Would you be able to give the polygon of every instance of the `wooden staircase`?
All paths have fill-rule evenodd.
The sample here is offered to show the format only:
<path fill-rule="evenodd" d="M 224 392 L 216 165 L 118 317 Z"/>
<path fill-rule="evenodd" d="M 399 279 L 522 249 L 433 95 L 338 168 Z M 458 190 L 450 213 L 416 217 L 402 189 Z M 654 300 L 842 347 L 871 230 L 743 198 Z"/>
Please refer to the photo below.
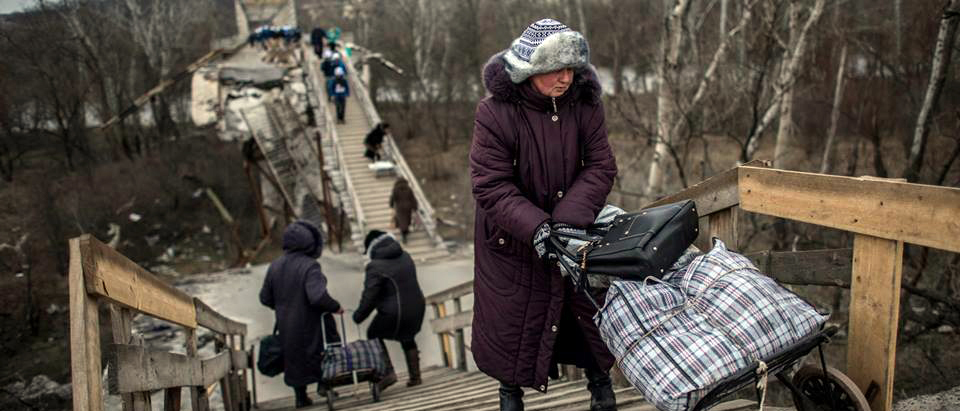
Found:
<path fill-rule="evenodd" d="M 345 123 L 336 125 L 336 131 L 346 167 L 352 182 L 364 220 L 364 231 L 375 229 L 391 232 L 400 240 L 399 230 L 392 228 L 393 211 L 389 206 L 389 200 L 396 177 L 392 176 L 377 177 L 369 167 L 370 162 L 363 154 L 365 150 L 363 143 L 365 136 L 375 125 L 370 124 L 357 98 L 352 94 L 346 103 Z M 403 248 L 417 261 L 421 261 L 449 256 L 448 250 L 437 246 L 425 230 L 421 228 L 412 230 Z M 360 248 L 366 232 L 358 232 L 354 230 L 354 240 Z M 327 103 L 327 109 L 335 116 L 335 104 Z"/>
<path fill-rule="evenodd" d="M 382 393 L 380 402 L 374 403 L 367 384 L 362 383 L 356 387 L 351 386 L 336 388 L 339 396 L 334 402 L 334 410 L 342 411 L 499 411 L 498 382 L 478 371 L 468 372 L 442 367 L 430 367 L 423 371 L 423 385 L 410 388 L 405 387 L 406 379 L 402 374 L 399 382 Z M 527 389 L 524 398 L 525 411 L 589 410 L 590 396 L 586 388 L 586 380 L 572 381 L 554 381 L 546 394 Z M 615 388 L 619 411 L 656 411 L 655 407 L 644 401 L 642 396 L 633 388 Z M 295 406 L 292 397 L 259 403 L 259 409 L 267 411 L 292 410 Z M 712 411 L 738 411 L 756 408 L 754 401 L 736 400 L 718 405 Z M 304 410 L 325 410 L 327 406 L 324 398 L 311 393 L 314 405 Z"/>

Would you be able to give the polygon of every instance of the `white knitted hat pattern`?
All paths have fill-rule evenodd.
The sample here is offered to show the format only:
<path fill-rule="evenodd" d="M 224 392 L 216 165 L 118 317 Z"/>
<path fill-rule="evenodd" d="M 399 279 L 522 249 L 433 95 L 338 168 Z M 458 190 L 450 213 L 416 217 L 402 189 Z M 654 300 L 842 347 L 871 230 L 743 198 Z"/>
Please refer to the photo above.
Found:
<path fill-rule="evenodd" d="M 549 72 L 564 68 L 581 68 L 589 65 L 589 48 L 585 38 L 579 32 L 573 31 L 563 23 L 552 19 L 542 19 L 533 23 L 524 30 L 520 37 L 514 40 L 510 47 L 504 54 L 505 67 L 513 83 L 520 83 L 532 75 Z"/>

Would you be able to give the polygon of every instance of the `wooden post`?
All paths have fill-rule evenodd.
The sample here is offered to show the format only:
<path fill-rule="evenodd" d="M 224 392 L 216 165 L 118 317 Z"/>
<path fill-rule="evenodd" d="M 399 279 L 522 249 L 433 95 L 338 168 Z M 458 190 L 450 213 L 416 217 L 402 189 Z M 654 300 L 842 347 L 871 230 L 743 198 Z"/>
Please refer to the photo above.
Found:
<path fill-rule="evenodd" d="M 455 345 L 457 360 L 457 368 L 463 371 L 467 371 L 467 365 L 464 330 L 460 328 L 456 330 L 455 337 Z M 458 314 L 462 312 L 460 296 L 453 299 L 455 313 Z"/>
<path fill-rule="evenodd" d="M 442 333 L 438 335 L 440 345 L 443 355 L 443 365 L 446 367 L 450 367 L 452 363 L 451 355 L 449 347 L 448 336 Z M 437 319 L 445 317 L 445 307 L 444 303 L 435 303 L 431 305 L 433 305 L 435 316 Z"/>
<path fill-rule="evenodd" d="M 129 309 L 123 308 L 112 304 L 108 304 L 110 313 L 112 337 L 114 344 L 129 344 L 133 343 L 131 336 L 132 319 L 133 315 Z M 123 411 L 133 411 L 134 396 L 142 396 L 142 393 L 125 393 L 121 395 Z M 112 370 L 109 372 L 117 372 L 117 370 Z"/>
<path fill-rule="evenodd" d="M 262 189 L 253 173 L 254 170 L 252 168 L 249 161 L 245 160 L 244 163 L 244 170 L 247 176 L 250 185 L 254 195 L 254 201 L 261 227 L 261 233 L 263 237 L 268 237 L 270 234 L 270 226 L 263 206 Z"/>
<path fill-rule="evenodd" d="M 739 207 L 731 207 L 726 209 L 719 211 L 709 215 L 709 229 L 710 237 L 716 237 L 725 243 L 728 249 L 733 250 L 739 249 L 738 240 L 737 236 L 738 232 L 737 228 L 738 224 L 739 211 Z"/>
<path fill-rule="evenodd" d="M 243 365 L 242 371 L 241 390 L 242 395 L 241 396 L 242 405 L 244 410 L 249 410 L 250 406 L 250 398 L 248 381 L 248 369 L 251 364 L 248 357 L 245 357 L 246 361 Z M 239 337 L 239 350 L 244 350 L 245 342 L 245 335 L 241 334 Z"/>
<path fill-rule="evenodd" d="M 879 393 L 871 401 L 871 409 L 875 411 L 888 411 L 892 409 L 892 401 L 899 307 L 904 245 L 902 241 L 884 239 L 861 234 L 857 234 L 854 239 L 848 345 L 847 350 L 847 373 L 860 389 L 865 390 L 873 383 L 879 387 Z"/>
<path fill-rule="evenodd" d="M 209 408 L 207 393 L 206 389 L 202 385 L 190 387 L 191 403 L 191 411 L 207 411 Z M 191 357 L 198 357 L 197 338 L 197 333 L 196 329 L 187 329 L 186 342 L 187 355 Z"/>
<path fill-rule="evenodd" d="M 251 370 L 251 377 L 252 399 L 252 408 L 259 408 L 257 394 L 256 374 L 257 374 L 256 370 Z M 254 356 L 254 346 L 251 345 L 247 357 L 248 363 L 251 367 L 255 363 Z"/>
<path fill-rule="evenodd" d="M 227 411 L 232 411 L 235 409 L 232 404 L 234 404 L 231 387 L 230 373 L 225 374 L 219 381 L 224 408 Z M 222 345 L 218 351 L 218 352 L 222 352 L 225 347 L 229 352 L 229 345 L 230 347 L 229 337 L 225 334 L 219 335 L 222 339 Z"/>
<path fill-rule="evenodd" d="M 181 387 L 172 387 L 164 390 L 164 411 L 181 411 Z"/>
<path fill-rule="evenodd" d="M 69 239 L 70 258 L 69 263 L 70 338 L 73 407 L 74 411 L 102 411 L 101 363 L 98 306 L 96 299 L 86 293 L 80 249 L 80 238 Z"/>

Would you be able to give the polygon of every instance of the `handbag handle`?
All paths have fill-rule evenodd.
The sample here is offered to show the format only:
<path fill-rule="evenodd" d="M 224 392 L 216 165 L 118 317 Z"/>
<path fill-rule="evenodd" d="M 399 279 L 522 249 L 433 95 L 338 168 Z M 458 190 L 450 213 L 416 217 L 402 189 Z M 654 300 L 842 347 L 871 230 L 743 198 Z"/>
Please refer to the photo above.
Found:
<path fill-rule="evenodd" d="M 562 256 L 558 257 L 558 261 L 571 275 L 571 281 L 573 281 L 577 291 L 582 290 L 590 303 L 599 311 L 600 307 L 589 291 L 589 286 L 587 283 L 587 274 L 583 272 L 577 267 L 571 267 L 569 263 Z M 558 251 L 565 255 L 572 255 L 572 253 L 560 244 L 558 239 L 551 236 L 550 241 L 553 247 L 558 249 Z M 577 279 L 575 281 L 572 274 L 576 274 Z M 570 259 L 575 262 L 575 257 Z"/>

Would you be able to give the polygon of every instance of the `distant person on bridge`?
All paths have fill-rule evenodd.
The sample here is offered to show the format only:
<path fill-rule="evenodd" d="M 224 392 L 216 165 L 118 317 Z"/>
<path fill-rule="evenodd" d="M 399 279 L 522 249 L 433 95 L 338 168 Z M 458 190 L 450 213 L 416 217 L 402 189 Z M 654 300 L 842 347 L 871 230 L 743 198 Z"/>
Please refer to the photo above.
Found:
<path fill-rule="evenodd" d="M 380 161 L 381 157 L 380 152 L 384 138 L 389 132 L 390 124 L 382 122 L 376 125 L 366 136 L 364 140 L 365 151 L 363 155 L 372 161 Z"/>
<path fill-rule="evenodd" d="M 418 203 L 413 191 L 406 179 L 399 177 L 396 181 L 391 194 L 389 202 L 389 206 L 394 210 L 394 223 L 401 233 L 403 243 L 406 244 L 412 221 L 412 217 L 418 208 Z"/>
<path fill-rule="evenodd" d="M 473 194 L 476 200 L 474 308 L 472 350 L 478 369 L 500 381 L 500 410 L 523 410 L 521 386 L 547 392 L 548 377 L 558 376 L 558 364 L 570 364 L 585 369 L 591 398 L 591 411 L 616 410 L 616 402 L 608 372 L 615 363 L 591 318 L 597 310 L 546 255 L 545 241 L 549 236 L 552 224 L 564 223 L 582 229 L 593 222 L 611 190 L 617 169 L 607 135 L 599 81 L 589 62 L 589 50 L 586 38 L 556 20 L 544 19 L 531 24 L 506 50 L 493 56 L 483 69 L 483 82 L 489 94 L 477 106 L 470 157 Z"/>
<path fill-rule="evenodd" d="M 332 94 L 336 108 L 337 122 L 342 124 L 345 123 L 345 114 L 346 100 L 350 94 L 348 81 L 345 75 L 345 70 L 341 67 L 337 67 L 334 73 L 335 73 L 332 86 Z"/>
<path fill-rule="evenodd" d="M 334 318 L 326 313 L 343 313 L 341 306 L 328 292 L 327 279 L 317 261 L 322 252 L 323 242 L 321 232 L 310 223 L 300 220 L 288 226 L 283 233 L 283 247 L 285 254 L 272 262 L 267 272 L 259 297 L 262 304 L 274 310 L 284 357 L 284 383 L 294 388 L 297 408 L 309 406 L 312 402 L 307 395 L 307 385 L 320 382 L 321 366 L 325 345 L 321 324 L 325 327 L 328 343 L 340 341 Z"/>
<path fill-rule="evenodd" d="M 376 309 L 377 313 L 367 329 L 367 339 L 379 339 L 382 345 L 384 339 L 399 341 L 404 351 L 409 375 L 407 386 L 412 387 L 421 384 L 421 377 L 419 365 L 419 353 L 415 338 L 422 325 L 425 309 L 425 299 L 417 279 L 414 261 L 401 247 L 390 234 L 377 230 L 371 230 L 365 238 L 364 245 L 369 261 L 366 265 L 364 287 L 359 305 L 352 318 L 358 323 L 364 321 Z M 384 352 L 389 370 L 380 383 L 383 389 L 397 381 L 396 376 L 385 345 Z"/>
<path fill-rule="evenodd" d="M 310 42 L 317 57 L 323 58 L 324 45 L 326 38 L 326 33 L 323 28 L 317 27 L 312 30 L 310 34 Z"/>
<path fill-rule="evenodd" d="M 338 67 L 345 74 L 347 68 L 341 57 L 339 52 L 334 51 L 331 54 L 329 59 L 325 59 L 321 65 L 321 70 L 323 71 L 326 81 L 328 97 L 330 101 L 333 101 L 334 96 L 333 89 L 333 84 L 335 80 L 336 74 Z"/>

